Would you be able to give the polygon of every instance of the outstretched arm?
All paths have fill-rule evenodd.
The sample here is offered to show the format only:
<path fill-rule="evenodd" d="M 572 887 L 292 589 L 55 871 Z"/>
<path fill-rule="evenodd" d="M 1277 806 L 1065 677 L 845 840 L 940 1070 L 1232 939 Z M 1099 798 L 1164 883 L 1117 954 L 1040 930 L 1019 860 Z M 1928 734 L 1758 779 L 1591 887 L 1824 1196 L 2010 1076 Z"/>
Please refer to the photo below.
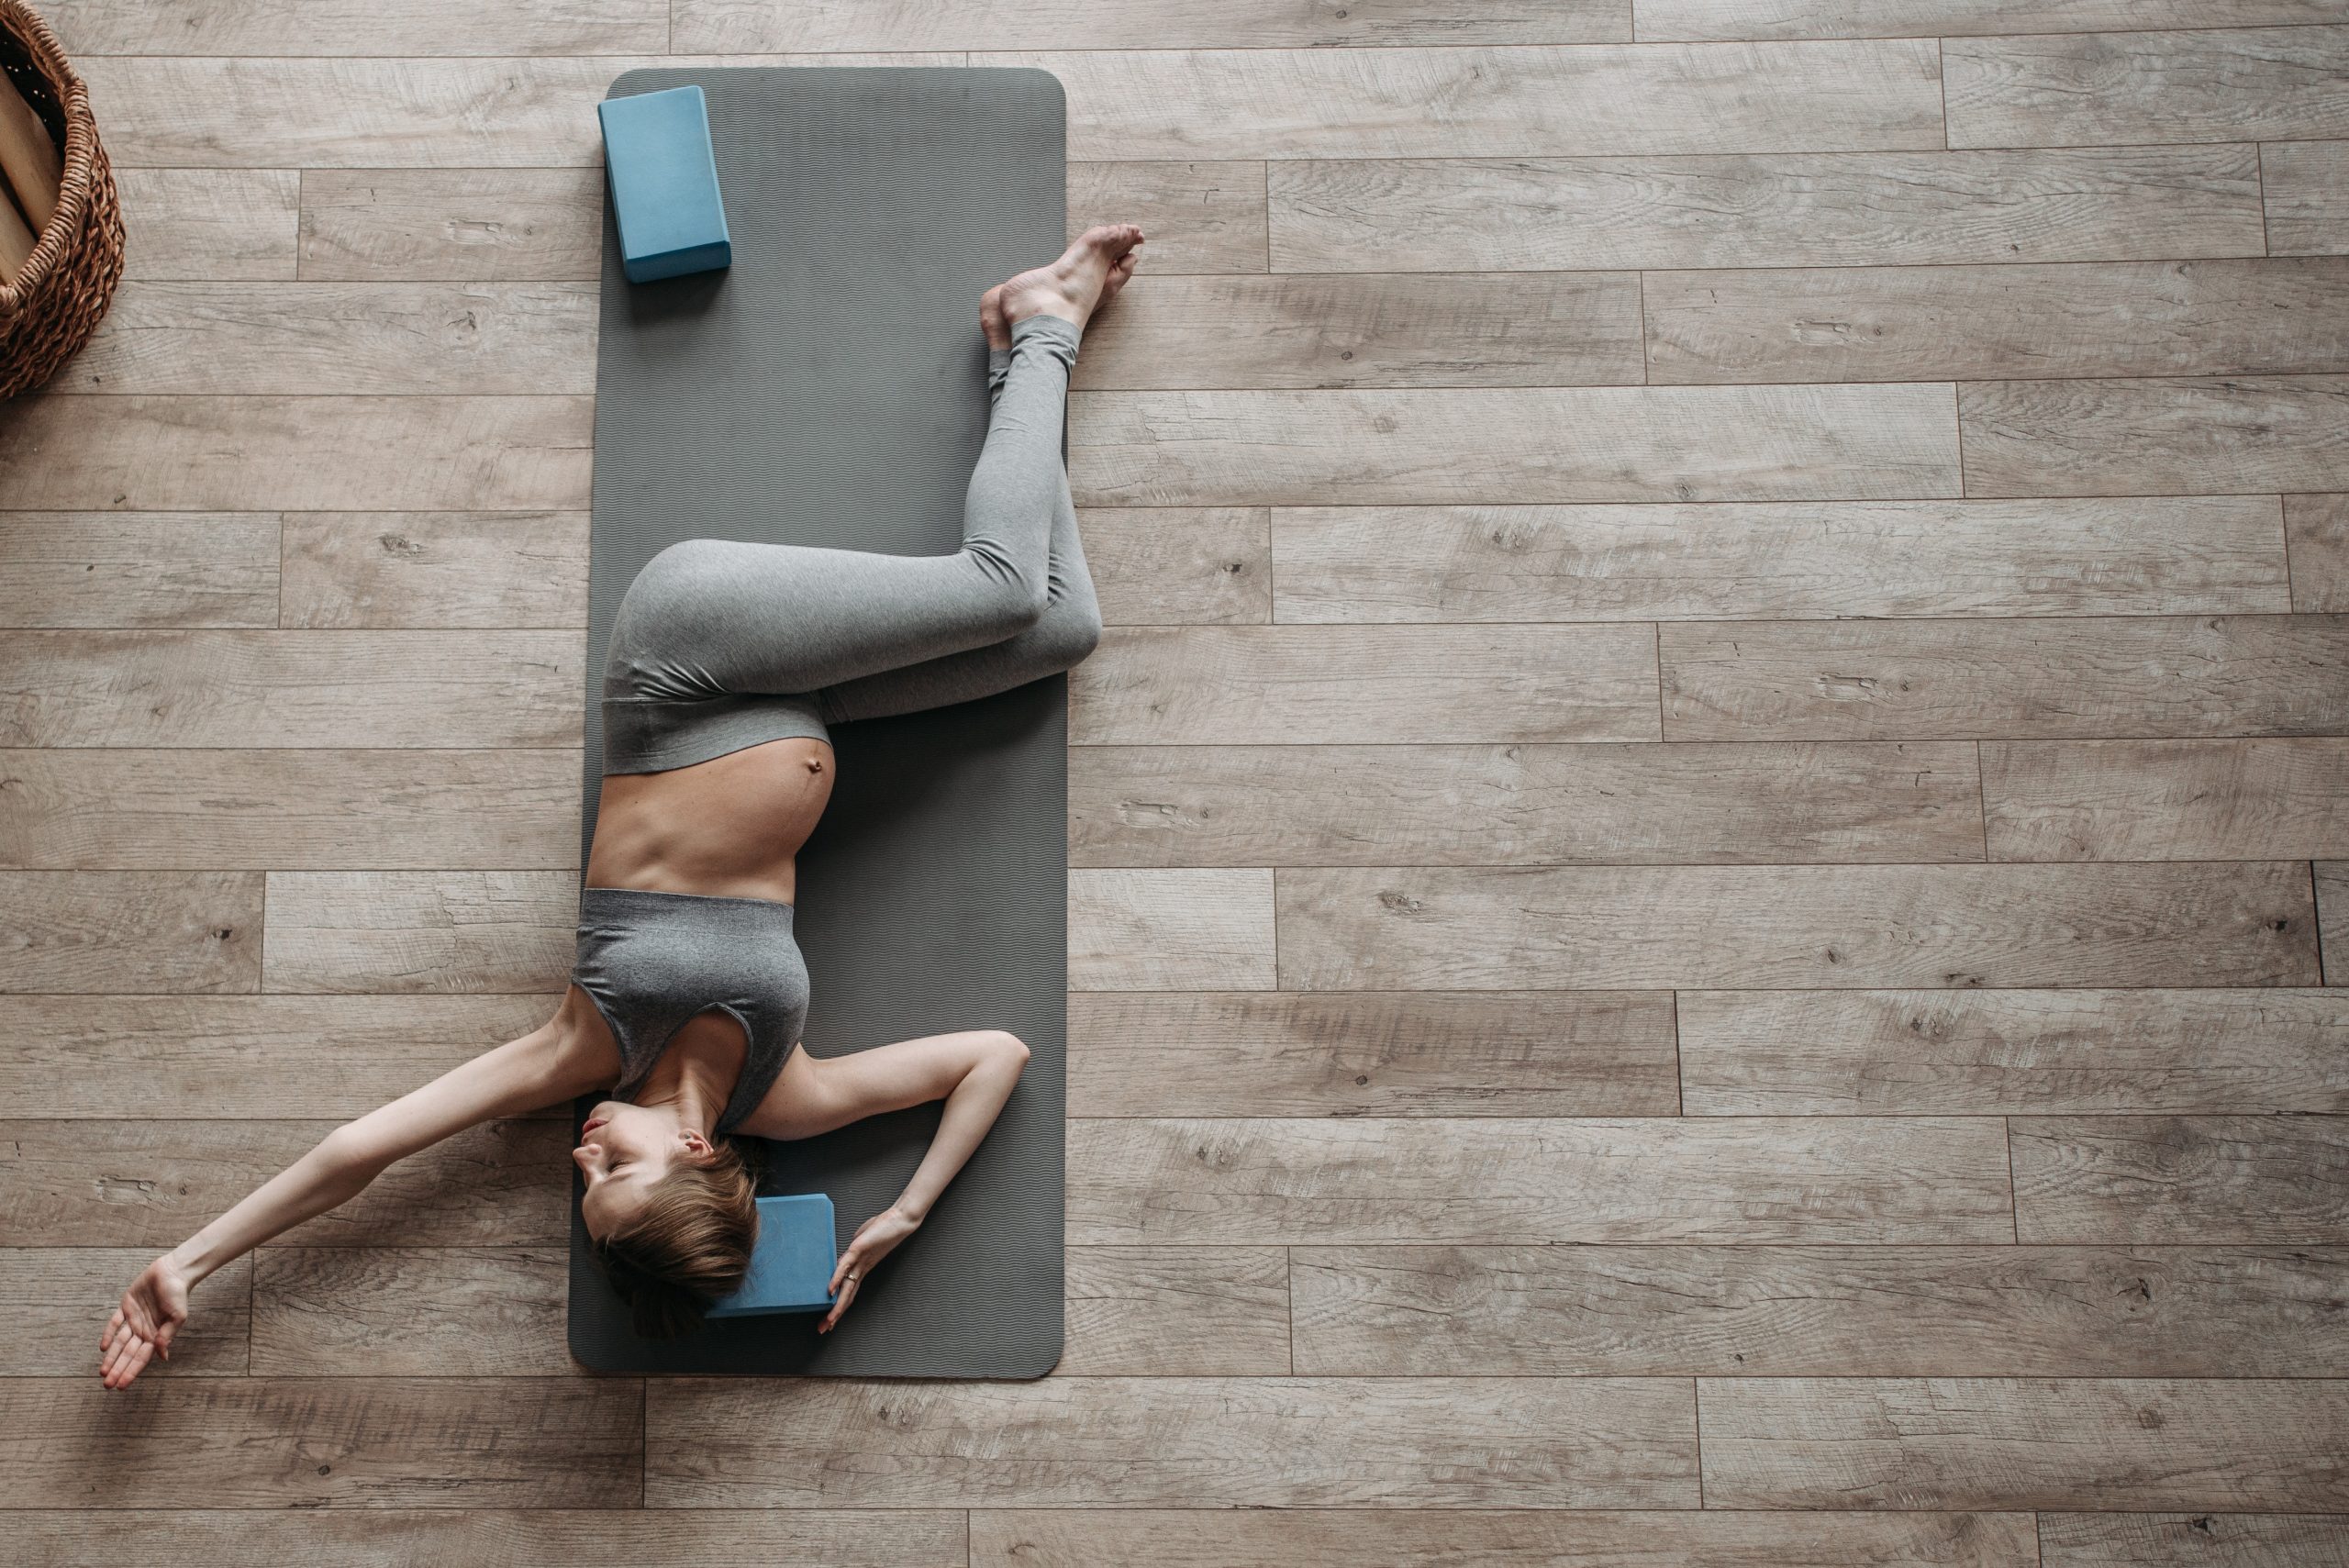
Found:
<path fill-rule="evenodd" d="M 101 1336 L 101 1375 L 106 1388 L 127 1387 L 157 1352 L 164 1355 L 188 1313 L 188 1292 L 226 1263 L 295 1225 L 337 1207 L 361 1192 L 388 1165 L 481 1121 L 533 1111 L 610 1081 L 607 1068 L 598 1066 L 568 1004 L 548 1025 L 459 1065 L 430 1083 L 332 1131 L 307 1153 L 142 1272 L 127 1291 Z"/>
<path fill-rule="evenodd" d="M 839 1261 L 830 1284 L 837 1300 L 819 1328 L 828 1332 L 850 1305 L 864 1274 L 920 1225 L 941 1193 L 975 1151 L 1008 1101 L 1031 1053 L 1024 1042 L 1004 1030 L 973 1030 L 920 1038 L 818 1061 L 796 1045 L 774 1085 L 739 1129 L 747 1135 L 781 1140 L 808 1138 L 875 1114 L 945 1099 L 941 1124 L 927 1152 L 896 1203 L 862 1225 Z"/>

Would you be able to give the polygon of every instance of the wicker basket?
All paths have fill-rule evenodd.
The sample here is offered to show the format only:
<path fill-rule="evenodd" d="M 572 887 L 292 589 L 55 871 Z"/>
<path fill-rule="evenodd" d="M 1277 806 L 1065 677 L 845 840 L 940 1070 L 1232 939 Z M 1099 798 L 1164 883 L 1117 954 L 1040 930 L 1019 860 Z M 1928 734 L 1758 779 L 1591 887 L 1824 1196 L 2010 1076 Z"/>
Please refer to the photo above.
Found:
<path fill-rule="evenodd" d="M 46 24 L 20 0 L 0 0 L 0 68 L 62 146 L 62 182 L 58 205 L 18 276 L 0 288 L 0 398 L 8 398 L 48 381 L 86 342 L 110 301 L 123 266 L 124 235 L 111 169 L 98 139 L 85 89 Z"/>

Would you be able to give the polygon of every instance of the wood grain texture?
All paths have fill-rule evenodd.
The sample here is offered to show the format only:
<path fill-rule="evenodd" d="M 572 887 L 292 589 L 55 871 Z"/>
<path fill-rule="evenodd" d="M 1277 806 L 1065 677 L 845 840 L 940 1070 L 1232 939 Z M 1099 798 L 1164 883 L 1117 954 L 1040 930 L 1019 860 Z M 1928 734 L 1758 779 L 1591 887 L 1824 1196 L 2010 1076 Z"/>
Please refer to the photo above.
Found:
<path fill-rule="evenodd" d="M 578 873 L 566 871 L 271 872 L 269 936 L 262 988 L 275 993 L 342 994 L 560 991 L 572 966 L 578 910 Z"/>
<path fill-rule="evenodd" d="M 223 395 L 592 394 L 597 327 L 595 290 L 582 284 L 368 284 L 137 281 L 121 288 L 95 337 L 50 385 L 54 393 Z"/>
<path fill-rule="evenodd" d="M 319 997 L 273 995 L 161 997 L 31 995 L 0 998 L 0 1032 L 17 1043 L 0 1058 L 0 1100 L 28 1116 L 45 1118 L 355 1118 L 498 1044 L 531 1032 L 552 1018 L 559 998 L 550 995 Z"/>
<path fill-rule="evenodd" d="M 2321 912 L 2325 984 L 2335 986 L 2349 985 L 2349 862 L 2313 862 L 2311 868 L 2314 895 Z"/>
<path fill-rule="evenodd" d="M 1677 741 L 1749 738 L 2061 740 L 2339 734 L 2349 722 L 2349 617 L 2335 616 L 1855 622 L 1787 621 L 1720 627 L 1667 623 L 1660 628 L 1666 739 Z"/>
<path fill-rule="evenodd" d="M 1272 620 L 1272 556 L 1268 509 L 1259 507 L 1086 509 L 1080 513 L 1080 530 L 1104 620 L 1108 625 L 1259 624 Z"/>
<path fill-rule="evenodd" d="M 1768 992 L 1683 991 L 1675 996 L 1685 1108 L 1688 1115 L 1974 1115 L 2155 1112 L 2349 1112 L 2349 998 L 2321 989 Z"/>
<path fill-rule="evenodd" d="M 1697 1494 L 1694 1412 L 1686 1381 L 1596 1378 L 1536 1382 L 1483 1378 L 1360 1381 L 1284 1378 L 1049 1378 L 1030 1382 L 647 1381 L 647 1507 L 861 1506 L 891 1507 L 1695 1507 Z"/>
<path fill-rule="evenodd" d="M 308 1151 L 339 1124 L 331 1121 L 163 1119 L 0 1121 L 0 1145 L 11 1152 L 11 1244 L 35 1247 L 119 1246 L 161 1250 L 176 1246 Z M 359 1197 L 285 1232 L 268 1245 L 352 1248 L 533 1245 L 561 1234 L 571 1201 L 568 1121 L 497 1121 L 476 1127 L 389 1167 Z"/>
<path fill-rule="evenodd" d="M 2290 567 L 2293 609 L 2309 612 L 2349 612 L 2349 495 L 2291 495 L 2283 498 Z"/>
<path fill-rule="evenodd" d="M 0 1311 L 6 1312 L 10 1332 L 0 1340 L 0 1378 L 89 1378 L 96 1372 L 98 1340 L 126 1289 L 155 1258 L 151 1249 L 86 1247 L 13 1247 L 0 1248 Z M 173 1378 L 241 1376 L 247 1370 L 252 1261 L 241 1257 L 226 1264 L 191 1293 L 192 1313 L 174 1340 L 168 1370 Z M 5 1494 L 10 1503 L 24 1501 L 10 1485 Z"/>
<path fill-rule="evenodd" d="M 2146 614 L 2290 609 L 2275 499 L 2248 496 L 2102 500 L 1822 502 L 1540 506 L 1276 507 L 1270 514 L 1278 584 L 1273 616 L 1281 622 L 1509 621 Z"/>
<path fill-rule="evenodd" d="M 598 277 L 604 179 L 600 166 L 540 169 L 308 169 L 301 175 L 297 274 L 306 281 L 415 282 L 593 281 Z"/>
<path fill-rule="evenodd" d="M 99 513 L 33 511 L 0 513 L 0 624 L 9 628 L 268 628 L 278 622 L 280 518 L 269 513 Z"/>
<path fill-rule="evenodd" d="M 127 1391 L 105 1391 L 95 1379 L 21 1379 L 0 1383 L 0 1467 L 9 1477 L 10 1501 L 98 1509 L 217 1508 L 243 1509 L 542 1507 L 609 1508 L 617 1496 L 635 1495 L 643 1471 L 642 1387 L 635 1382 L 559 1379 L 201 1379 L 181 1385 L 151 1376 Z"/>
<path fill-rule="evenodd" d="M 1956 495 L 1958 450 L 1948 385 L 1698 388 L 1633 387 L 1353 391 L 1088 393 L 1071 398 L 1070 473 L 1078 503 L 1096 506 L 1488 504 L 1586 500 L 1658 501 L 1902 498 Z M 1575 431 L 1573 444 L 1556 442 L 1559 429 Z"/>
<path fill-rule="evenodd" d="M 1443 746 L 1089 746 L 1074 751 L 1071 764 L 1069 851 L 1072 865 L 1328 866 L 1409 862 L 1421 865 L 1767 863 L 1970 861 L 1984 859 L 1976 753 L 1965 745 L 1631 744 Z"/>
<path fill-rule="evenodd" d="M 1250 1376 L 1290 1373 L 1290 1284 L 1287 1254 L 1280 1248 L 1077 1248 L 1067 1254 L 1066 1296 L 1067 1344 L 1052 1375 Z"/>
<path fill-rule="evenodd" d="M 1145 228 L 1148 261 L 1153 275 L 1263 272 L 1268 269 L 1264 165 L 1260 161 L 1131 161 L 1069 163 L 1066 194 L 1071 239 L 1097 222 L 1132 221 Z"/>
<path fill-rule="evenodd" d="M 2009 1121 L 2019 1239 L 2024 1241 L 2136 1242 L 2152 1244 L 2254 1243 L 2315 1245 L 2349 1240 L 2349 1118 L 2318 1116 L 2261 1117 L 2169 1116 L 2137 1118 L 2015 1118 Z"/>
<path fill-rule="evenodd" d="M 1308 1561 L 1376 1565 L 1380 1568 L 1445 1568 L 1463 1562 L 1544 1564 L 1553 1568 L 1859 1568 L 1863 1565 L 1965 1564 L 1971 1568 L 2035 1568 L 2032 1519 L 2026 1514 L 1767 1514 L 1686 1511 L 1310 1509 L 1307 1510 L 1118 1510 L 1071 1508 L 972 1511 L 972 1568 L 1088 1568 L 1103 1562 L 1151 1562 L 1158 1568 L 1282 1568 Z"/>
<path fill-rule="evenodd" d="M 227 510 L 322 509 L 512 510 L 584 509 L 589 493 L 593 398 L 582 396 L 448 397 L 227 397 L 130 395 L 103 398 L 45 397 L 15 403 L 0 424 L 0 508 Z"/>
<path fill-rule="evenodd" d="M 576 1556 L 603 1555 L 648 1568 L 762 1568 L 783 1560 L 798 1568 L 967 1568 L 964 1514 L 941 1510 L 710 1510 L 652 1512 L 607 1507 L 607 1497 L 575 1509 L 418 1507 L 415 1508 L 163 1509 L 107 1514 L 30 1509 L 11 1513 L 10 1521 L 46 1568 L 112 1568 L 120 1562 L 184 1559 L 228 1568 L 273 1568 L 289 1562 L 331 1562 L 344 1568 L 409 1568 L 417 1563 L 463 1562 L 470 1568 L 534 1568 Z"/>
<path fill-rule="evenodd" d="M 2277 376 L 2251 378 L 1982 383 L 1959 387 L 1966 495 L 1978 495 L 2320 491 L 2349 489 L 2349 376 Z"/>
<path fill-rule="evenodd" d="M 579 745 L 585 638 L 577 631 L 288 632 L 247 630 L 150 631 L 75 630 L 13 633 L 0 640 L 0 686 L 12 692 L 12 703 L 0 709 L 0 745 L 57 747 L 415 748 L 574 748 Z"/>
<path fill-rule="evenodd" d="M 125 279 L 290 280 L 296 276 L 300 172 L 293 169 L 185 170 L 115 168 L 119 201 L 138 215 L 139 222 L 125 228 Z"/>
<path fill-rule="evenodd" d="M 1068 1231 L 1074 1244 L 1291 1244 L 1405 1242 L 1828 1242 L 1880 1245 L 2012 1240 L 2004 1135 L 1993 1119 L 1664 1118 L 1105 1119 L 1072 1121 L 1068 1140 Z"/>
<path fill-rule="evenodd" d="M 1981 748 L 1989 850 L 1993 860 L 2255 860 L 2349 855 L 2349 739 L 2081 741 L 1987 741 Z"/>
<path fill-rule="evenodd" d="M 564 1314 L 569 1284 L 567 1250 L 558 1245 L 500 1248 L 269 1247 L 257 1253 L 252 1280 L 251 1371 L 256 1376 L 306 1377 L 367 1376 L 496 1377 L 571 1375 L 575 1369 L 561 1336 L 548 1331 Z"/>
<path fill-rule="evenodd" d="M 588 517 L 583 513 L 293 513 L 284 518 L 281 623 L 287 628 L 584 628 L 587 618 Z"/>
<path fill-rule="evenodd" d="M 2261 148 L 2261 167 L 2269 251 L 2274 255 L 2349 254 L 2349 141 L 2324 142 L 2277 142 Z"/>
<path fill-rule="evenodd" d="M 1269 869 L 1185 869 L 1154 870 L 1073 870 L 1068 876 L 1068 981 L 1071 991 L 1275 989 L 1273 873 Z"/>
<path fill-rule="evenodd" d="M 1089 326 L 1071 384 L 1083 389 L 1456 387 L 1642 384 L 1646 378 L 1642 358 L 1639 278 L 1629 272 L 1502 274 L 1350 274 L 1152 278 L 1152 286 L 1124 292 L 1097 328 Z"/>
<path fill-rule="evenodd" d="M 2349 20 L 2349 6 L 2338 0 L 1637 0 L 1637 35 L 1643 39 L 1715 39 L 2007 34 L 2132 30 L 2152 28 L 2276 26 Z"/>
<path fill-rule="evenodd" d="M 1077 745 L 1354 744 L 1658 740 L 1653 633 L 1637 625 L 1514 625 L 1492 627 L 1126 627 L 1110 635 L 1071 675 L 1071 737 Z"/>
<path fill-rule="evenodd" d="M 317 869 L 575 866 L 578 853 L 579 759 L 568 751 L 130 751 L 47 749 L 0 751 L 0 865 L 42 869 Z"/>
<path fill-rule="evenodd" d="M 54 7 L 59 35 L 70 51 L 105 55 L 589 55 L 668 49 L 668 17 L 662 0 L 513 0 L 495 6 L 477 6 L 431 0 L 388 12 L 361 0 L 240 0 L 235 5 L 196 4 L 161 10 L 135 0 L 64 0 Z"/>
<path fill-rule="evenodd" d="M 2349 259 L 2309 258 L 1922 268 L 1835 268 L 1648 273 L 1643 278 L 1651 380 L 1660 383 L 1743 383 L 2199 375 L 2339 372 L 2349 368 Z"/>
<path fill-rule="evenodd" d="M 1579 987 L 1839 988 L 2089 985 L 2308 985 L 2317 984 L 2314 925 L 2304 862 L 2246 864 L 2052 865 L 1714 868 L 1286 869 L 1275 872 L 1281 989 Z"/>
<path fill-rule="evenodd" d="M 844 1568 L 1574 1565 L 2348 1563 L 2342 1310 L 2349 1256 L 2349 840 L 2343 840 L 2349 495 L 2349 0 L 792 0 L 513 4 L 45 0 L 93 94 L 129 231 L 128 281 L 58 391 L 0 407 L 0 1311 L 21 1326 L 0 1375 L 0 1504 L 31 1562 L 829 1563 Z M 1055 1375 L 1025 1385 L 679 1379 L 644 1383 L 582 1377 L 562 1347 L 566 1106 L 469 1132 L 207 1283 L 182 1352 L 124 1396 L 89 1388 L 89 1340 L 128 1276 L 347 1120 L 548 1019 L 571 962 L 584 578 L 604 157 L 589 106 L 632 68 L 1041 64 L 1069 87 L 1068 219 L 1145 227 L 1142 277 L 1088 335 L 1070 427 L 1088 553 L 1110 631 L 1073 681 L 1069 1345 Z M 1702 733 L 1664 717 L 1659 647 L 1718 653 Z M 1718 1403 L 1781 1375 L 1848 1407 L 1732 1420 Z"/>
<path fill-rule="evenodd" d="M 1805 1376 L 2119 1375 L 2341 1377 L 2349 1351 L 2337 1330 L 2338 1302 L 2349 1285 L 2349 1251 L 2016 1247 L 1504 1246 L 1293 1249 L 1297 1371 L 1322 1376 L 1447 1375 L 1451 1374 Z"/>
<path fill-rule="evenodd" d="M 2176 1565 L 2202 1565 L 2206 1568 L 2337 1568 L 2349 1563 L 2349 1516 L 2218 1514 L 2169 1515 L 2043 1513 L 2037 1517 L 2043 1562 L 2050 1568 L 2173 1568 Z"/>
<path fill-rule="evenodd" d="M 1943 146 L 1937 49 L 1927 40 L 1864 40 L 1734 46 L 1605 44 L 1562 47 L 1393 49 L 1351 52 L 1319 49 L 1152 50 L 972 53 L 972 65 L 1043 68 L 1060 78 L 1067 90 L 1070 141 L 1092 157 L 1121 160 L 1500 157 L 1909 149 Z"/>
<path fill-rule="evenodd" d="M 76 58 L 115 166 L 355 169 L 601 168 L 601 134 L 592 107 L 618 76 L 634 68 L 749 65 L 963 65 L 961 52 L 712 58 L 655 53 L 638 55 L 510 57 L 474 59 L 245 56 L 201 58 L 83 55 Z"/>
<path fill-rule="evenodd" d="M 237 993 L 260 988 L 263 877 L 251 872 L 70 872 L 0 870 L 0 993 Z"/>
<path fill-rule="evenodd" d="M 874 4 L 832 0 L 780 7 L 756 0 L 678 0 L 673 7 L 674 49 L 698 51 L 1179 48 L 1241 48 L 1570 43 L 1625 40 L 1631 37 L 1630 0 L 1402 0 L 1341 6 L 1267 6 L 1241 0 L 1115 0 L 1068 10 L 1022 0 L 988 0 L 942 8 L 902 0 Z"/>
<path fill-rule="evenodd" d="M 1418 272 L 1618 268 L 1865 266 L 2251 256 L 2265 254 L 2257 149 L 2242 145 L 2173 148 L 1584 159 L 1281 161 L 1269 165 L 1270 261 L 1274 272 Z"/>
<path fill-rule="evenodd" d="M 1068 1112 L 1074 1117 L 1671 1116 L 1679 1111 L 1672 995 L 1664 992 L 1411 992 L 1341 993 L 1078 993 L 1070 996 Z"/>
<path fill-rule="evenodd" d="M 2331 1381 L 2170 1379 L 1749 1379 L 1699 1380 L 1707 1505 L 1723 1507 L 1914 1507 L 2324 1510 L 2349 1505 L 2349 1485 L 2336 1458 L 2349 1443 L 2349 1385 Z"/>
<path fill-rule="evenodd" d="M 1954 147 L 2087 145 L 2255 139 L 2310 139 L 2349 135 L 2349 27 L 2304 26 L 2133 33 L 2065 33 L 1950 40 L 1943 46 L 1949 145 Z"/>

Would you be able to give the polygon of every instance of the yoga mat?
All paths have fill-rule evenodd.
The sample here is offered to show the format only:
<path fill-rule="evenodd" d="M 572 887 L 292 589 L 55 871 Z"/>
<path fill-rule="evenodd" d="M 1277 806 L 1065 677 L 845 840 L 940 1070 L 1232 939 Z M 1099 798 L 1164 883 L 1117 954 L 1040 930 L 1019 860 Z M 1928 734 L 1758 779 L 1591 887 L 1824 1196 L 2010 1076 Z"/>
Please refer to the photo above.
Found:
<path fill-rule="evenodd" d="M 672 541 L 698 536 L 932 555 L 959 549 L 963 496 L 984 438 L 988 406 L 977 303 L 985 288 L 1064 248 L 1065 101 L 1056 77 L 1033 69 L 767 68 L 634 70 L 618 78 L 609 96 L 697 83 L 705 90 L 734 260 L 730 270 L 629 285 L 607 200 L 597 373 L 583 865 L 601 777 L 600 676 L 613 611 L 640 565 Z M 609 1372 L 1029 1378 L 1049 1372 L 1062 1349 L 1066 893 L 1065 676 L 1056 676 L 971 704 L 836 728 L 836 786 L 826 815 L 798 860 L 796 931 L 813 983 L 804 1045 L 822 1059 L 903 1039 L 979 1027 L 1011 1029 L 1034 1053 L 1006 1111 L 916 1234 L 872 1273 L 836 1330 L 819 1338 L 812 1315 L 717 1320 L 680 1341 L 640 1340 L 589 1255 L 574 1179 L 569 1342 L 578 1361 Z M 896 1197 L 928 1146 L 941 1113 L 935 1103 L 802 1141 L 768 1143 L 762 1193 L 826 1192 L 834 1202 L 840 1244 Z"/>

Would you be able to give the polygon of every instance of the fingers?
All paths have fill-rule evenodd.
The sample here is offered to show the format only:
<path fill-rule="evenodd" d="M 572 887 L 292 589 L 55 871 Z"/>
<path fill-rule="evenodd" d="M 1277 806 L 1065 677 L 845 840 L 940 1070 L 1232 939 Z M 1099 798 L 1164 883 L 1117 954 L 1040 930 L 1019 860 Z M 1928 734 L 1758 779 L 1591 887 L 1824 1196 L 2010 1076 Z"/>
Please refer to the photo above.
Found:
<path fill-rule="evenodd" d="M 127 1330 L 117 1340 L 102 1365 L 102 1382 L 106 1388 L 115 1389 L 128 1386 L 146 1365 L 152 1353 L 152 1346 Z"/>
<path fill-rule="evenodd" d="M 130 1345 L 135 1342 L 136 1335 L 125 1326 L 120 1326 L 112 1332 L 102 1351 L 101 1368 L 102 1376 L 110 1374 L 115 1365 L 123 1359 Z"/>
<path fill-rule="evenodd" d="M 853 1240 L 839 1260 L 828 1289 L 835 1297 L 834 1305 L 818 1326 L 818 1333 L 829 1333 L 855 1297 L 865 1270 L 865 1250 L 861 1244 L 861 1231 L 859 1240 Z"/>
<path fill-rule="evenodd" d="M 148 1363 L 152 1352 L 151 1345 L 146 1340 L 134 1340 L 130 1351 L 117 1364 L 107 1384 L 108 1387 L 120 1388 L 128 1386 Z"/>
<path fill-rule="evenodd" d="M 818 1327 L 818 1333 L 829 1333 L 856 1296 L 861 1281 L 852 1281 L 842 1289 L 838 1292 L 834 1305 Z"/>

